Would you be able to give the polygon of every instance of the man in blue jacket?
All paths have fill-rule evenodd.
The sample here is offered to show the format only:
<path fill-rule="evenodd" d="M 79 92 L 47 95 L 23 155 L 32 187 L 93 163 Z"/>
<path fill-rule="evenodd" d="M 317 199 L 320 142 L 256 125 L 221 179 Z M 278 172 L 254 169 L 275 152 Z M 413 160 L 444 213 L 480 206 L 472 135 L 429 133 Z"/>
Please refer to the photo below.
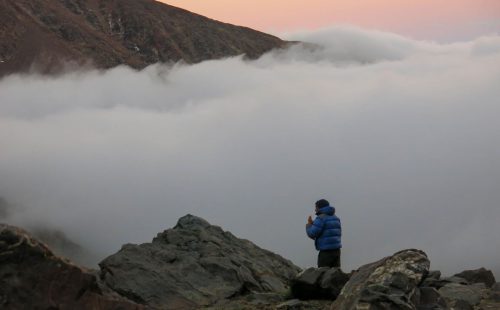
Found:
<path fill-rule="evenodd" d="M 308 222 L 306 225 L 306 233 L 310 238 L 315 240 L 315 248 L 319 251 L 318 258 L 318 267 L 336 267 L 340 268 L 340 250 L 342 246 L 341 241 L 341 223 L 339 218 L 335 214 L 335 209 L 326 199 L 321 199 L 315 203 L 316 219 L 313 221 L 310 215 L 308 218 Z"/>

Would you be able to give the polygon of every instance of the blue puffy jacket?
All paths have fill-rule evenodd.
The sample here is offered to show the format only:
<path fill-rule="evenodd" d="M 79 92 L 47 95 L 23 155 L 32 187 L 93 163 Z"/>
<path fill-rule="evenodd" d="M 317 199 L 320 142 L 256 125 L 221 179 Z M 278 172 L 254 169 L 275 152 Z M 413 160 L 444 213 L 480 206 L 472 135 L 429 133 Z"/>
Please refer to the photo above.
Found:
<path fill-rule="evenodd" d="M 335 215 L 334 216 L 335 210 L 332 206 L 329 206 L 319 209 L 316 214 L 317 216 L 312 224 L 306 224 L 306 230 L 307 234 L 310 238 L 315 240 L 315 246 L 317 250 L 329 250 L 338 249 L 342 247 L 341 240 L 341 223 L 339 218 Z"/>

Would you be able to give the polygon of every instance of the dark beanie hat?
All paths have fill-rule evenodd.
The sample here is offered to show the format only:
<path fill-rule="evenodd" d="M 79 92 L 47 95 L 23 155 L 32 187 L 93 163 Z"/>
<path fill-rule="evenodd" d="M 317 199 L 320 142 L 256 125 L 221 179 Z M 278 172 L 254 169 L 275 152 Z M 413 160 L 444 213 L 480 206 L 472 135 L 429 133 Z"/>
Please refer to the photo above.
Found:
<path fill-rule="evenodd" d="M 327 200 L 323 199 L 319 200 L 315 203 L 317 208 L 321 209 L 321 208 L 329 206 L 330 204 Z"/>

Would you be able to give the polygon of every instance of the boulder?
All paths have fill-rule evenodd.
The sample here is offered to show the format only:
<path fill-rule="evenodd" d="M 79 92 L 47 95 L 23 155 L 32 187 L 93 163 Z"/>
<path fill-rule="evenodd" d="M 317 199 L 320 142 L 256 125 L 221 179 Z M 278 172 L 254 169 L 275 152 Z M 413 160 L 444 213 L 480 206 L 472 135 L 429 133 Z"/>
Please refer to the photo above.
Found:
<path fill-rule="evenodd" d="M 339 268 L 331 268 L 324 273 L 319 283 L 320 291 L 329 299 L 335 299 L 340 293 L 342 289 L 349 279 L 350 275 L 345 273 Z"/>
<path fill-rule="evenodd" d="M 349 275 L 344 273 L 340 268 L 327 268 L 329 267 L 315 268 L 311 267 L 301 272 L 290 282 L 291 294 L 296 298 L 304 300 L 315 299 L 329 299 L 334 300 L 339 294 L 344 285 L 349 279 Z"/>
<path fill-rule="evenodd" d="M 448 303 L 449 309 L 454 310 L 474 310 L 474 307 L 472 306 L 467 302 L 463 300 L 453 300 Z"/>
<path fill-rule="evenodd" d="M 485 294 L 483 294 L 483 298 L 477 308 L 483 310 L 496 310 L 500 309 L 500 285 L 499 283 L 495 283 L 492 287 L 487 289 Z"/>
<path fill-rule="evenodd" d="M 420 286 L 423 287 L 432 287 L 438 289 L 438 290 L 444 286 L 450 283 L 453 283 L 465 285 L 471 284 L 465 279 L 460 277 L 455 276 L 442 278 L 436 278 L 434 274 L 432 277 L 427 276 L 421 284 Z"/>
<path fill-rule="evenodd" d="M 434 287 L 421 287 L 419 290 L 419 295 L 417 307 L 417 310 L 430 310 L 447 309 L 447 305 L 445 300 Z"/>
<path fill-rule="evenodd" d="M 89 271 L 74 265 L 69 261 L 57 256 L 44 244 L 33 237 L 27 231 L 8 225 L 0 224 L 0 309 L 94 309 L 98 310 L 111 309 L 133 310 L 145 309 L 145 307 L 134 303 L 116 295 L 105 295 L 98 285 L 95 275 Z"/>
<path fill-rule="evenodd" d="M 472 307 L 478 305 L 482 299 L 482 295 L 481 288 L 473 285 L 466 285 L 455 283 L 449 283 L 439 289 L 439 293 L 446 300 L 448 304 L 453 305 L 458 301 L 467 303 Z"/>
<path fill-rule="evenodd" d="M 425 276 L 423 281 L 421 284 L 422 287 L 433 287 L 438 289 L 439 288 L 443 286 L 445 284 L 440 285 L 442 281 L 441 280 L 441 273 L 440 271 L 432 270 L 434 271 L 429 271 L 429 273 Z"/>
<path fill-rule="evenodd" d="M 345 285 L 337 299 L 332 305 L 331 309 L 338 310 L 343 310 L 366 309 L 366 310 L 403 309 L 414 310 L 418 301 L 414 300 L 418 292 L 417 288 L 426 274 L 428 274 L 430 263 L 426 254 L 422 251 L 414 249 L 409 249 L 398 252 L 391 256 L 382 259 L 376 262 L 363 266 L 353 273 L 350 279 Z"/>
<path fill-rule="evenodd" d="M 483 310 L 496 310 L 500 309 L 500 302 L 482 301 L 476 309 Z"/>
<path fill-rule="evenodd" d="M 141 304 L 164 309 L 193 308 L 212 305 L 225 299 L 231 299 L 249 293 L 285 293 L 288 289 L 288 282 L 301 270 L 289 261 L 276 254 L 258 247 L 250 241 L 237 238 L 229 232 L 223 231 L 220 227 L 211 225 L 206 220 L 188 214 L 180 219 L 175 227 L 159 234 L 152 242 L 139 245 L 127 244 L 119 252 L 106 258 L 100 263 L 102 280 L 109 288 L 122 295 Z"/>
<path fill-rule="evenodd" d="M 430 271 L 429 271 L 426 277 L 426 279 L 432 279 L 439 280 L 441 277 L 441 271 L 437 270 L 432 270 Z"/>
<path fill-rule="evenodd" d="M 488 270 L 484 268 L 479 268 L 481 269 L 471 270 L 467 270 L 457 274 L 454 276 L 462 278 L 466 280 L 470 283 L 483 283 L 487 285 L 485 286 L 492 287 L 496 282 L 495 278 L 491 270 Z"/>
<path fill-rule="evenodd" d="M 490 294 L 490 299 L 496 302 L 500 302 L 500 283 L 496 283 L 491 287 Z"/>
<path fill-rule="evenodd" d="M 500 292 L 494 291 L 493 291 L 490 296 L 492 297 L 490 297 L 493 301 L 497 302 L 500 302 Z"/>

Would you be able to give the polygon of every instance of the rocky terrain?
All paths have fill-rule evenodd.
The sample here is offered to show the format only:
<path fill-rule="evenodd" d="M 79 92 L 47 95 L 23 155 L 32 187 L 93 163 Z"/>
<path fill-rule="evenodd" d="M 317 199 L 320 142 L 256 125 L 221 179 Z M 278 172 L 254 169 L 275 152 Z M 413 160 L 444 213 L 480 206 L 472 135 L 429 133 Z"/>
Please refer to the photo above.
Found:
<path fill-rule="evenodd" d="M 135 68 L 142 68 L 153 63 L 183 61 L 189 63 L 194 63 L 209 59 L 214 59 L 244 54 L 251 58 L 255 58 L 272 49 L 286 46 L 288 43 L 276 37 L 244 27 L 237 26 L 216 21 L 167 4 L 150 0 L 0 0 L 0 77 L 8 73 L 35 70 L 42 72 L 56 72 L 66 66 L 75 66 L 90 65 L 99 68 L 110 68 L 121 64 L 125 64 Z"/>
<path fill-rule="evenodd" d="M 143 305 L 138 305 L 121 297 L 117 294 L 110 293 L 104 294 L 97 284 L 97 277 L 89 271 L 75 265 L 63 258 L 56 256 L 46 245 L 35 239 L 24 230 L 11 226 L 0 224 L 0 309 L 121 309 L 125 310 L 132 309 L 144 309 Z"/>
<path fill-rule="evenodd" d="M 397 309 L 420 310 L 442 309 L 473 310 L 500 309 L 500 283 L 496 282 L 492 272 L 483 268 L 465 271 L 450 277 L 442 277 L 440 272 L 429 270 L 431 262 L 424 251 L 413 249 L 404 250 L 363 266 L 348 274 L 337 268 L 309 268 L 302 271 L 291 262 L 269 251 L 260 248 L 248 240 L 240 239 L 196 216 L 188 215 L 179 219 L 176 226 L 158 234 L 151 242 L 139 245 L 125 244 L 121 250 L 105 259 L 99 265 L 101 270 L 89 270 L 75 265 L 67 259 L 56 256 L 47 246 L 22 229 L 0 223 L 0 309 L 239 309 L 289 309 L 390 310 Z"/>
<path fill-rule="evenodd" d="M 139 245 L 127 244 L 117 253 L 103 260 L 99 265 L 101 269 L 100 277 L 105 285 L 115 291 L 140 303 L 160 308 L 193 308 L 212 305 L 221 301 L 250 293 L 287 293 L 289 280 L 301 270 L 289 261 L 271 252 L 259 248 L 248 240 L 239 239 L 232 235 L 198 217 L 188 215 L 179 219 L 175 227 L 159 234 L 152 242 Z"/>

